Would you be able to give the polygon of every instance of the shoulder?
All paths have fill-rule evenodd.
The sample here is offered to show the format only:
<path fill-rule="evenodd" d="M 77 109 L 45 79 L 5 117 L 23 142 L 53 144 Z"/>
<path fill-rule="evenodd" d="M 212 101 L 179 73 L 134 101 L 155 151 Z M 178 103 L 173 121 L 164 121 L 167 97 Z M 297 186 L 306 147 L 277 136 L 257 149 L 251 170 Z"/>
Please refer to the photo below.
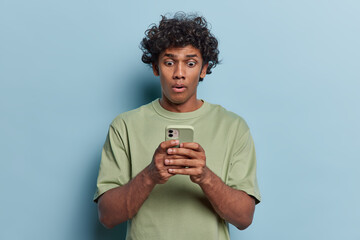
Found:
<path fill-rule="evenodd" d="M 236 128 L 242 132 L 247 131 L 249 128 L 247 123 L 244 119 L 244 118 L 237 114 L 233 112 L 228 110 L 222 106 L 217 104 L 207 103 L 210 107 L 210 111 L 211 115 L 220 121 L 224 124 L 227 124 L 231 126 Z"/>

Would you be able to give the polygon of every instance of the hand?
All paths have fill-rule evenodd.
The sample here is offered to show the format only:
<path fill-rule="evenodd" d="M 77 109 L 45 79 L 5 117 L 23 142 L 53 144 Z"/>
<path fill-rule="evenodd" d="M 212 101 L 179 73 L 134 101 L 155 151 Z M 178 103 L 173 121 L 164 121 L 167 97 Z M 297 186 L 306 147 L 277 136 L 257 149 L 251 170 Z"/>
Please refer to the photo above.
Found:
<path fill-rule="evenodd" d="M 170 177 L 174 175 L 174 174 L 169 172 L 168 169 L 171 168 L 181 168 L 178 166 L 165 166 L 164 161 L 165 163 L 165 159 L 169 159 L 184 158 L 184 156 L 176 155 L 177 154 L 168 155 L 167 151 L 169 147 L 170 148 L 173 147 L 179 144 L 179 140 L 168 140 L 170 141 L 165 141 L 161 143 L 155 151 L 152 161 L 147 168 L 148 168 L 148 172 L 153 183 L 156 184 L 163 184 L 167 182 Z"/>
<path fill-rule="evenodd" d="M 208 180 L 210 176 L 209 174 L 209 170 L 206 165 L 206 157 L 204 149 L 197 143 L 184 143 L 180 144 L 180 148 L 169 148 L 166 152 L 170 155 L 179 155 L 183 157 L 174 159 L 166 158 L 165 161 L 165 166 L 176 166 L 179 168 L 169 167 L 168 172 L 170 174 L 174 174 L 189 175 L 191 180 L 195 183 L 199 184 Z"/>

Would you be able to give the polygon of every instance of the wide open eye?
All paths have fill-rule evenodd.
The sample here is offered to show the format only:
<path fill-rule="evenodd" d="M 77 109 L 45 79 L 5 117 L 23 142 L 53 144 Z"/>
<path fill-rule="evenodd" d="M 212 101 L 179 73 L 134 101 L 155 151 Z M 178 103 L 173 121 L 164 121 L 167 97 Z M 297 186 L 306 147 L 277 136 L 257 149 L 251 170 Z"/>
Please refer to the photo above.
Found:
<path fill-rule="evenodd" d="M 167 66 L 171 66 L 174 65 L 174 62 L 172 61 L 166 61 L 163 63 Z"/>
<path fill-rule="evenodd" d="M 196 62 L 195 61 L 191 61 L 186 64 L 190 67 L 194 67 L 196 64 Z"/>

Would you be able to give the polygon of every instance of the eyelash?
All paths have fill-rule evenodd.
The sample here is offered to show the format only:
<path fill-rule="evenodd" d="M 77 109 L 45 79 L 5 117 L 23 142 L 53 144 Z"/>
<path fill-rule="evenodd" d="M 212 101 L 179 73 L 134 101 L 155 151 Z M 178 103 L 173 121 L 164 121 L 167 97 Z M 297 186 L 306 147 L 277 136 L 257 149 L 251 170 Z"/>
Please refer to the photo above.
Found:
<path fill-rule="evenodd" d="M 171 61 L 170 61 L 166 61 L 163 63 L 167 66 L 171 66 L 175 63 Z"/>

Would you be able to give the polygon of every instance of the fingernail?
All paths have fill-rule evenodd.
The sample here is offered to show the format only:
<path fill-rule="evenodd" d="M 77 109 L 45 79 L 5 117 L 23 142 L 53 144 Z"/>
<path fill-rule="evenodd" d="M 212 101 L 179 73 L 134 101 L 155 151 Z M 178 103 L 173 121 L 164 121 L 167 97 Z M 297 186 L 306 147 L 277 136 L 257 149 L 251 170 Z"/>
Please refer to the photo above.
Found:
<path fill-rule="evenodd" d="M 170 147 L 168 150 L 168 153 L 171 153 L 173 151 Z"/>
<path fill-rule="evenodd" d="M 165 159 L 165 164 L 169 164 L 171 162 L 167 159 Z"/>

